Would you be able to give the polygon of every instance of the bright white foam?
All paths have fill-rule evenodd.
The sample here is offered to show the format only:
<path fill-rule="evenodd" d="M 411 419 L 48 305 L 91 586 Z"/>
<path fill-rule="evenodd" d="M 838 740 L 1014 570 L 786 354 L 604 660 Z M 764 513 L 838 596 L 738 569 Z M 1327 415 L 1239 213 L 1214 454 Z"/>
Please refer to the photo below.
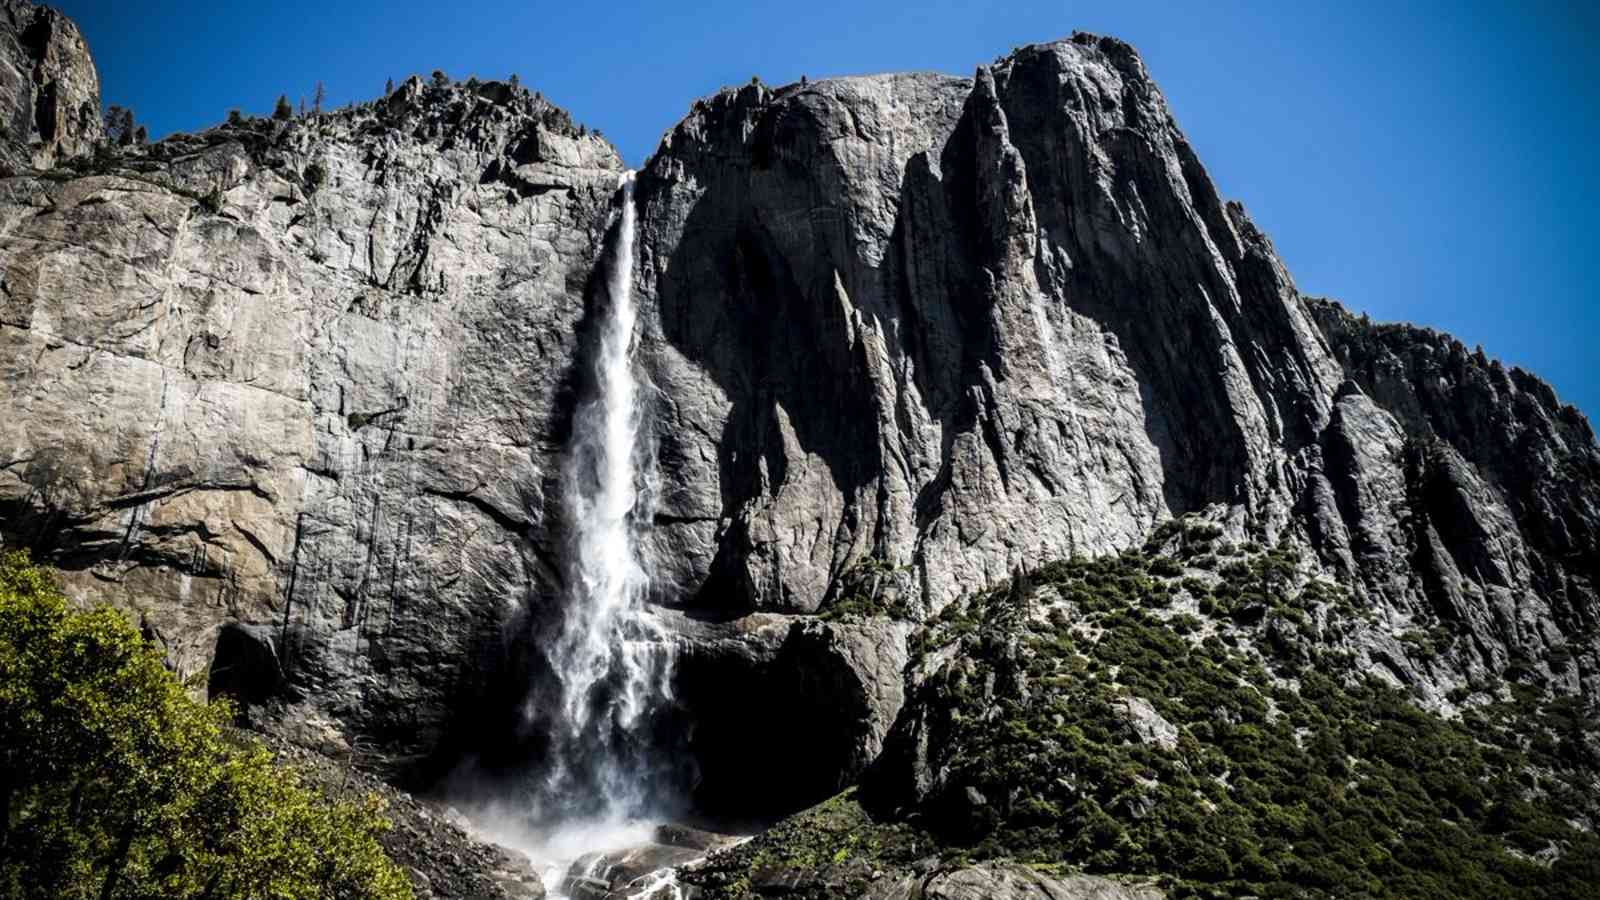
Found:
<path fill-rule="evenodd" d="M 540 831 L 530 827 L 524 811 L 497 806 L 475 808 L 471 817 L 472 831 L 480 838 L 525 855 L 538 870 L 550 900 L 568 900 L 562 885 L 574 863 L 590 854 L 619 852 L 651 842 L 657 825 L 647 822 L 566 822 L 551 830 Z"/>

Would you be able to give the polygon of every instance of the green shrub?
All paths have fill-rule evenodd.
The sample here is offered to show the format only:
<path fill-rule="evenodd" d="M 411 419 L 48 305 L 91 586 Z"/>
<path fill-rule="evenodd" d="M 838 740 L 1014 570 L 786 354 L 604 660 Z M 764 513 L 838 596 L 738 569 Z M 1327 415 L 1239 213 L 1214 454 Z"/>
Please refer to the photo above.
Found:
<path fill-rule="evenodd" d="M 1080 618 L 1019 615 L 1030 603 L 1010 588 L 993 589 L 952 604 L 916 638 L 925 651 L 955 644 L 944 668 L 930 673 L 907 702 L 928 724 L 926 739 L 941 784 L 909 816 L 955 857 L 1010 857 L 1029 864 L 1168 878 L 1176 896 L 1600 897 L 1600 838 L 1572 825 L 1600 809 L 1595 716 L 1576 699 L 1544 701 L 1541 691 L 1513 684 L 1513 701 L 1474 708 L 1459 722 L 1424 711 L 1402 692 L 1353 671 L 1343 650 L 1316 645 L 1314 629 L 1286 629 L 1282 623 L 1309 622 L 1305 611 L 1345 600 L 1343 590 L 1325 584 L 1295 592 L 1293 552 L 1256 549 L 1257 555 L 1228 562 L 1216 593 L 1199 597 L 1200 611 L 1233 619 L 1224 632 L 1199 639 L 1200 620 L 1149 609 L 1149 575 L 1168 566 L 1144 554 L 1053 563 L 1013 582 L 1048 584 L 1078 607 Z M 1140 741 L 1123 710 L 1128 696 L 1141 697 L 1179 731 L 1175 751 Z M 1294 646 L 1293 685 L 1274 681 L 1263 668 L 1262 651 L 1279 635 L 1305 634 Z M 1419 631 L 1407 643 L 1432 645 L 1439 638 Z M 972 809 L 994 811 L 974 829 Z M 1558 857 L 1542 864 L 1529 857 L 1553 851 Z"/>
<path fill-rule="evenodd" d="M 202 704 L 190 698 L 153 649 L 120 613 L 105 607 L 80 611 L 69 606 L 48 576 L 17 553 L 0 558 L 0 824 L 0 897 L 160 897 L 409 898 L 408 879 L 385 855 L 374 837 L 388 827 L 376 798 L 360 804 L 333 802 L 300 784 L 293 772 L 275 766 L 268 751 L 234 733 L 228 704 Z"/>

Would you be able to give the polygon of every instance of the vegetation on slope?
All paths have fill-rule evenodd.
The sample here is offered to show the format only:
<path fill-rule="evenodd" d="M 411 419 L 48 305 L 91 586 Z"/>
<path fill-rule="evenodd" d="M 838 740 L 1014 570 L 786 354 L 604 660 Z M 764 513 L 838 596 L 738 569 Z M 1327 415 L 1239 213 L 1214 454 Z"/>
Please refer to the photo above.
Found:
<path fill-rule="evenodd" d="M 387 827 L 379 802 L 336 803 L 301 785 L 294 773 L 274 765 L 270 752 L 232 731 L 229 705 L 196 703 L 163 665 L 161 657 L 119 613 L 106 607 L 84 611 L 71 608 L 46 573 L 30 565 L 23 554 L 0 556 L 0 895 L 11 897 L 146 897 L 403 898 L 412 895 L 407 878 L 384 854 L 374 837 Z"/>
<path fill-rule="evenodd" d="M 1180 550 L 1053 563 L 950 607 L 918 635 L 913 665 L 925 676 L 910 698 L 901 726 L 915 725 L 928 759 L 893 751 L 865 785 L 866 809 L 847 796 L 803 814 L 690 876 L 717 897 L 761 892 L 768 883 L 790 889 L 807 869 L 837 887 L 864 886 L 871 870 L 937 851 L 943 865 L 1009 857 L 1045 869 L 1158 876 L 1178 896 L 1600 897 L 1600 842 L 1588 824 L 1600 805 L 1594 722 L 1572 701 L 1515 685 L 1451 720 L 1420 710 L 1404 692 L 1356 671 L 1335 639 L 1355 610 L 1341 588 L 1297 577 L 1293 552 L 1215 546 L 1216 533 L 1203 529 L 1175 536 Z M 852 875 L 829 854 L 865 858 Z"/>

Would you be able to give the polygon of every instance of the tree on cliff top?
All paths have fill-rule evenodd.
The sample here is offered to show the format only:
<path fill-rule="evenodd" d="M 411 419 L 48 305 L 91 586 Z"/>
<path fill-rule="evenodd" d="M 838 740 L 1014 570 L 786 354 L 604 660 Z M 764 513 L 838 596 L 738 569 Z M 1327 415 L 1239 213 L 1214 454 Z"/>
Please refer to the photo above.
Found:
<path fill-rule="evenodd" d="M 330 801 L 272 762 L 269 751 L 231 730 L 229 705 L 197 703 L 164 667 L 161 656 L 120 613 L 105 607 L 85 611 L 71 608 L 48 576 L 20 554 L 0 556 L 0 882 L 0 896 L 81 898 L 270 896 L 409 898 L 409 882 L 380 848 L 374 836 L 388 827 L 375 798 L 360 804 Z"/>
<path fill-rule="evenodd" d="M 134 114 L 131 108 L 113 104 L 108 107 L 105 116 L 105 132 L 108 140 L 122 146 L 127 146 L 136 142 L 137 130 Z"/>

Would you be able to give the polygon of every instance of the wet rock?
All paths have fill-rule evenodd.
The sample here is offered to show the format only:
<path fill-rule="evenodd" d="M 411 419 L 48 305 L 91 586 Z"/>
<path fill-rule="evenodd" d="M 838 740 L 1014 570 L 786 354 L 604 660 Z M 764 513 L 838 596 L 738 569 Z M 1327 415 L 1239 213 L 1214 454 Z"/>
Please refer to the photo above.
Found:
<path fill-rule="evenodd" d="M 737 839 L 720 833 L 679 824 L 662 824 L 655 830 L 655 839 L 657 843 L 669 846 L 707 852 L 726 845 Z"/>
<path fill-rule="evenodd" d="M 563 883 L 563 891 L 573 897 L 601 900 L 615 896 L 627 896 L 666 876 L 652 877 L 665 870 L 691 862 L 705 855 L 706 850 L 660 844 L 649 844 L 624 850 L 583 857 L 573 863 Z"/>

